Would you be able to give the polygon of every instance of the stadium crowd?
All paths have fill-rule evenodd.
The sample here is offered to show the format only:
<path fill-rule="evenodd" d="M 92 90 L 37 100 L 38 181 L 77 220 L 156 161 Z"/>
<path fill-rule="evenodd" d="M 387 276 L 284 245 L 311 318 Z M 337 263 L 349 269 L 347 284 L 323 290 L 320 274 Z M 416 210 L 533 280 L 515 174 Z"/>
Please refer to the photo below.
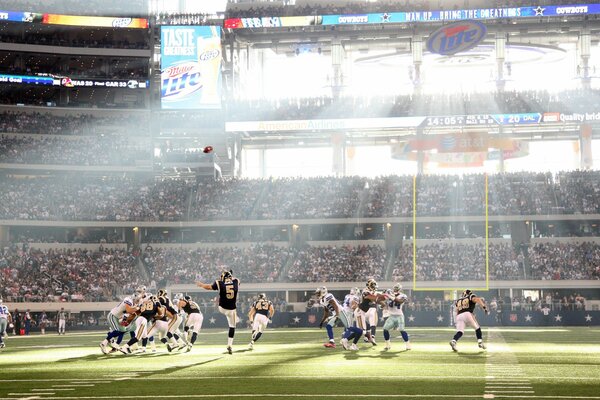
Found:
<path fill-rule="evenodd" d="M 104 31 L 104 35 L 93 36 L 76 28 L 57 30 L 56 28 L 50 29 L 42 25 L 34 25 L 29 27 L 26 35 L 18 29 L 14 29 L 14 23 L 0 23 L 0 42 L 50 46 L 71 47 L 100 48 L 127 49 L 137 50 L 149 48 L 149 40 L 141 35 L 144 30 L 138 34 L 130 31 L 125 32 L 113 29 Z"/>
<path fill-rule="evenodd" d="M 482 281 L 486 279 L 485 247 L 483 243 L 477 244 L 464 244 L 445 241 L 417 247 L 417 260 L 416 264 L 417 280 L 424 281 Z M 523 261 L 519 259 L 518 255 L 509 244 L 489 244 L 489 278 L 495 280 L 518 280 L 524 276 Z M 397 281 L 413 280 L 413 246 L 409 244 L 402 247 L 395 261 L 392 273 L 392 278 Z"/>
<path fill-rule="evenodd" d="M 98 251 L 80 250 L 66 250 L 56 249 L 45 251 L 32 249 L 24 251 L 20 249 L 10 248 L 4 248 L 0 255 L 0 293 L 5 300 L 11 302 L 50 302 L 57 301 L 61 302 L 82 301 L 108 301 L 116 299 L 116 295 L 131 288 L 123 288 L 123 281 L 133 286 L 136 282 L 136 274 L 135 258 L 131 255 L 124 251 L 107 249 Z"/>
<path fill-rule="evenodd" d="M 0 189 L 0 199 L 5 200 L 0 209 L 0 215 L 7 219 L 44 219 L 137 220 L 179 220 L 186 218 L 188 194 L 193 194 L 190 204 L 189 220 L 302 219 L 372 217 L 412 217 L 412 176 L 389 176 L 377 178 L 354 177 L 292 178 L 267 180 L 251 179 L 204 179 L 195 184 L 178 181 L 138 181 L 131 178 L 99 180 L 80 178 L 75 180 L 79 186 L 75 187 L 69 178 L 22 179 L 6 177 Z M 563 172 L 556 175 L 524 172 L 490 175 L 488 181 L 488 211 L 490 215 L 520 215 L 600 213 L 600 171 Z M 420 176 L 417 185 L 417 215 L 424 216 L 485 215 L 485 176 L 481 174 L 458 176 L 448 175 L 442 176 L 428 175 Z M 15 162 L 32 161 L 88 165 L 112 160 L 113 154 L 93 154 L 92 150 L 68 158 L 71 150 L 59 148 L 55 152 L 36 145 L 24 153 L 22 145 L 13 155 L 10 145 L 5 145 L 0 152 L 0 160 Z M 0 144 L 10 144 L 12 140 L 0 140 Z"/>
<path fill-rule="evenodd" d="M 8 302 L 77 301 L 107 301 L 122 293 L 131 293 L 140 282 L 148 285 L 150 291 L 169 284 L 192 283 L 196 281 L 210 282 L 224 269 L 232 269 L 242 282 L 256 283 L 280 281 L 293 282 L 360 282 L 371 276 L 379 281 L 385 278 L 386 260 L 396 253 L 387 253 L 381 246 L 306 246 L 298 250 L 258 242 L 247 247 L 209 247 L 194 249 L 175 248 L 169 249 L 146 247 L 141 255 L 148 277 L 142 281 L 136 262 L 136 254 L 114 249 L 84 250 L 55 249 L 44 251 L 26 248 L 8 247 L 0 251 L 0 293 Z M 532 276 L 526 276 L 523 262 L 509 244 L 490 244 L 490 280 L 516 280 L 526 278 L 540 280 L 600 280 L 600 245 L 590 243 L 570 244 L 558 243 L 537 245 L 528 252 Z M 483 245 L 463 244 L 442 241 L 417 248 L 417 279 L 425 281 L 485 281 L 485 253 Z M 404 282 L 412 280 L 412 245 L 404 245 L 395 259 L 391 280 Z M 581 296 L 573 295 L 575 301 L 559 298 L 553 302 L 567 304 L 582 304 Z M 435 310 L 435 299 L 424 299 L 419 306 Z"/>
<path fill-rule="evenodd" d="M 107 117 L 81 113 L 65 115 L 55 115 L 48 113 L 41 113 L 37 112 L 29 113 L 13 111 L 2 111 L 0 115 L 0 133 L 19 133 L 63 135 L 88 135 L 113 134 L 117 132 L 124 132 L 129 136 L 142 135 L 147 132 L 146 126 L 148 117 L 146 114 L 129 113 L 125 114 L 119 114 L 115 113 Z"/>
<path fill-rule="evenodd" d="M 299 251 L 287 274 L 287 280 L 291 282 L 353 282 L 373 278 L 379 281 L 383 276 L 385 267 L 386 253 L 382 247 L 378 246 L 367 245 L 354 247 L 348 246 L 333 246 L 313 247 L 307 246 Z"/>
<path fill-rule="evenodd" d="M 586 242 L 577 244 L 556 242 L 551 244 L 537 244 L 533 246 L 529 252 L 529 257 L 531 265 L 531 275 L 533 279 L 550 280 L 561 280 L 600 279 L 600 245 L 594 243 Z"/>
<path fill-rule="evenodd" d="M 182 219 L 189 196 L 189 187 L 185 182 L 178 180 L 164 180 L 156 182 L 152 180 L 139 180 L 130 178 L 114 177 L 95 178 L 91 177 L 67 175 L 51 179 L 42 178 L 22 179 L 3 179 L 0 188 L 0 219 L 47 220 L 121 221 L 177 221 Z"/>
<path fill-rule="evenodd" d="M 94 165 L 136 165 L 137 161 L 145 160 L 149 162 L 152 154 L 149 142 L 137 142 L 118 136 L 94 137 L 90 136 L 69 140 L 52 137 L 43 137 L 15 136 L 0 135 L 0 163 L 42 164 L 79 165 L 89 166 Z"/>
<path fill-rule="evenodd" d="M 278 278 L 282 268 L 285 264 L 291 251 L 287 248 L 266 244 L 255 244 L 245 248 L 238 247 L 200 248 L 191 250 L 179 248 L 173 249 L 152 249 L 151 246 L 144 251 L 142 258 L 152 280 L 159 286 L 164 286 L 167 282 L 174 283 L 188 283 L 192 281 L 211 282 L 220 274 L 223 269 L 232 269 L 237 277 L 243 282 L 273 282 Z"/>

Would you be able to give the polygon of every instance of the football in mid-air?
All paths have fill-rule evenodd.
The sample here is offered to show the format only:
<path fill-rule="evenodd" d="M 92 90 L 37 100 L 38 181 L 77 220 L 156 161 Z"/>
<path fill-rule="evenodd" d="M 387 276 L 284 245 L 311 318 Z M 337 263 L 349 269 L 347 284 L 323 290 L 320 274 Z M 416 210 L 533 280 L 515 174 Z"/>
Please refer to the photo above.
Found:
<path fill-rule="evenodd" d="M 203 152 L 207 154 L 212 152 L 213 151 L 213 147 L 211 146 L 206 146 L 205 148 L 204 146 Z"/>

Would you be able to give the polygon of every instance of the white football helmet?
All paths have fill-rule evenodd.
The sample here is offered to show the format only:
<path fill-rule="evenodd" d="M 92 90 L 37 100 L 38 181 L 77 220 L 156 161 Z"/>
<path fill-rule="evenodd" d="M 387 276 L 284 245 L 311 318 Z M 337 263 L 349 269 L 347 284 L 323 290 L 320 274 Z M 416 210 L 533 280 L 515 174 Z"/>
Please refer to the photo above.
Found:
<path fill-rule="evenodd" d="M 327 295 L 328 291 L 326 287 L 324 286 L 323 286 L 316 289 L 315 294 L 318 296 L 316 297 L 322 298 Z"/>

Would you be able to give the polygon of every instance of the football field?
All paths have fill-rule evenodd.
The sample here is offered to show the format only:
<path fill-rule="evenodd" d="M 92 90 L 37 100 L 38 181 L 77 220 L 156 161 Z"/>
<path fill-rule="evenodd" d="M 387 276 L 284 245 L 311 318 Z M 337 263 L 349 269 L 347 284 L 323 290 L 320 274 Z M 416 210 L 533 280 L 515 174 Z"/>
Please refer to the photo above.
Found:
<path fill-rule="evenodd" d="M 375 347 L 361 342 L 359 352 L 323 348 L 325 329 L 271 329 L 266 332 L 253 350 L 248 350 L 249 330 L 237 331 L 233 355 L 225 354 L 226 330 L 203 330 L 192 352 L 169 354 L 161 344 L 156 353 L 126 355 L 118 354 L 103 355 L 97 345 L 103 337 L 101 332 L 7 338 L 7 348 L 0 350 L 0 399 L 157 399 L 270 398 L 334 399 L 338 398 L 465 399 L 600 399 L 600 328 L 497 328 L 483 329 L 488 351 L 478 350 L 473 332 L 469 332 L 459 341 L 459 353 L 453 353 L 448 344 L 454 329 L 409 328 L 413 350 L 406 351 L 400 338 L 396 338 L 391 351 L 384 352 L 381 334 L 378 330 L 379 345 Z"/>

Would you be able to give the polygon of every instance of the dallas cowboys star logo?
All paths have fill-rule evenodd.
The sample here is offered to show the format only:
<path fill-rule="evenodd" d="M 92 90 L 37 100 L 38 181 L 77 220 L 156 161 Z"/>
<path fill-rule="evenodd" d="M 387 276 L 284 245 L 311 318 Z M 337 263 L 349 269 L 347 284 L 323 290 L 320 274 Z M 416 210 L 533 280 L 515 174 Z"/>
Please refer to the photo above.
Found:
<path fill-rule="evenodd" d="M 296 316 L 296 317 L 293 318 L 293 322 L 296 324 L 299 324 L 300 320 L 300 318 Z"/>
<path fill-rule="evenodd" d="M 591 322 L 592 320 L 592 315 L 591 317 L 588 313 L 585 317 L 586 322 Z"/>
<path fill-rule="evenodd" d="M 437 321 L 439 322 L 443 322 L 444 318 L 440 315 L 437 316 Z"/>
<path fill-rule="evenodd" d="M 561 315 L 557 315 L 554 317 L 556 322 L 560 322 L 562 321 L 562 317 Z"/>
<path fill-rule="evenodd" d="M 389 22 L 390 22 L 391 15 L 387 13 L 385 13 L 381 16 L 383 24 L 384 23 Z"/>
<path fill-rule="evenodd" d="M 209 320 L 210 324 L 215 324 L 216 321 L 214 317 L 211 317 Z"/>
<path fill-rule="evenodd" d="M 409 322 L 414 322 L 415 318 L 413 315 L 410 315 L 408 318 Z"/>
<path fill-rule="evenodd" d="M 535 13 L 535 16 L 544 16 L 544 14 L 545 8 L 543 8 L 540 6 L 538 6 L 538 7 L 534 9 Z"/>
<path fill-rule="evenodd" d="M 526 323 L 527 322 L 531 322 L 532 320 L 532 316 L 528 314 L 528 315 L 525 316 Z"/>

